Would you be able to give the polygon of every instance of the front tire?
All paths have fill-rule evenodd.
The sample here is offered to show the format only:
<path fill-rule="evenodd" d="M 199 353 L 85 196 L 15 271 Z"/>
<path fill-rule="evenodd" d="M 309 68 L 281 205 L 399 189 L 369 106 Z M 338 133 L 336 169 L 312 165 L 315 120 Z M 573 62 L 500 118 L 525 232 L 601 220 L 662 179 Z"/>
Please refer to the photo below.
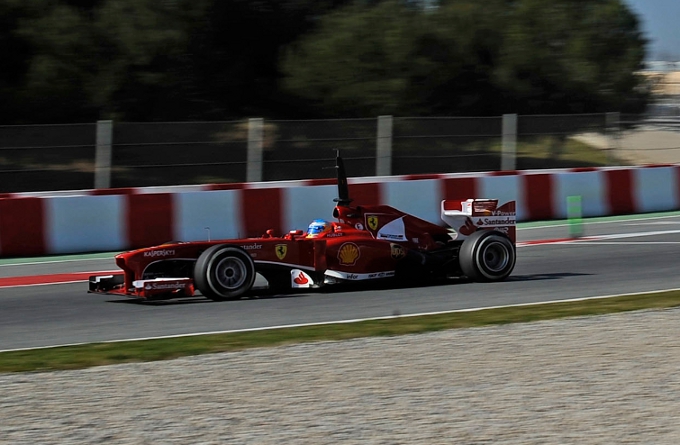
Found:
<path fill-rule="evenodd" d="M 459 253 L 459 261 L 462 272 L 470 279 L 476 281 L 501 281 L 508 277 L 514 268 L 516 259 L 515 246 L 506 236 L 496 231 L 484 230 L 478 230 L 464 240 Z"/>
<path fill-rule="evenodd" d="M 217 245 L 208 249 L 200 255 L 194 267 L 194 282 L 203 295 L 215 301 L 221 301 L 239 298 L 252 288 L 256 275 L 254 262 L 248 253 L 242 249 L 234 246 Z"/>

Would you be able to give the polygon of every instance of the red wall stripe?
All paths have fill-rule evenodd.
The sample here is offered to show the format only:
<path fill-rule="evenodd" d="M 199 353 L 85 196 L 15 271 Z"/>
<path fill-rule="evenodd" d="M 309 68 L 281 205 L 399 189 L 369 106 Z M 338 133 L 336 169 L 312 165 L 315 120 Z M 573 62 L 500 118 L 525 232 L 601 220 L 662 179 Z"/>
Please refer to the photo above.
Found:
<path fill-rule="evenodd" d="M 246 186 L 242 183 L 222 183 L 220 184 L 210 184 L 206 186 L 206 190 L 212 191 L 217 190 L 233 190 L 242 189 Z"/>
<path fill-rule="evenodd" d="M 4 199 L 0 200 L 0 255 L 5 256 L 36 255 L 43 255 L 47 253 L 45 243 L 45 219 L 44 202 L 42 198 L 26 197 L 27 198 Z"/>
<path fill-rule="evenodd" d="M 241 200 L 240 207 L 242 218 L 242 229 L 246 232 L 241 236 L 248 237 L 260 237 L 269 229 L 273 229 L 275 234 L 282 234 L 283 223 L 282 194 L 282 189 L 278 188 L 263 188 L 259 189 L 245 189 L 241 190 L 240 195 Z"/>
<path fill-rule="evenodd" d="M 132 194 L 126 196 L 127 202 L 126 215 L 128 240 L 131 248 L 145 247 L 164 243 L 173 240 L 174 236 L 173 226 L 174 226 L 173 198 L 171 193 L 162 193 L 160 194 Z"/>
<path fill-rule="evenodd" d="M 312 179 L 303 181 L 304 186 L 309 186 L 330 185 L 336 185 L 337 183 L 337 179 L 333 178 L 322 178 L 318 179 Z"/>
<path fill-rule="evenodd" d="M 358 184 L 348 184 L 350 198 L 353 200 L 351 204 L 353 206 L 382 204 L 381 183 L 362 183 Z"/>
<path fill-rule="evenodd" d="M 477 182 L 478 178 L 474 177 L 465 177 L 461 178 L 447 178 L 442 181 L 442 199 L 453 200 L 465 200 L 471 198 L 478 198 L 478 187 Z"/>
<path fill-rule="evenodd" d="M 608 170 L 604 172 L 605 176 L 605 182 L 607 201 L 609 204 L 609 214 L 623 214 L 635 212 L 635 205 L 633 195 L 633 171 L 630 169 L 622 170 Z"/>
<path fill-rule="evenodd" d="M 403 180 L 408 180 L 406 181 L 415 180 L 427 180 L 438 179 L 444 176 L 440 174 L 413 174 L 411 175 L 403 175 Z"/>
<path fill-rule="evenodd" d="M 553 219 L 556 214 L 553 201 L 553 181 L 554 175 L 548 174 L 529 174 L 520 176 L 523 186 L 523 198 L 526 204 L 525 207 L 527 212 L 526 219 L 531 220 L 538 220 Z"/>
<path fill-rule="evenodd" d="M 89 194 L 94 196 L 107 195 L 126 195 L 138 193 L 139 188 L 128 187 L 130 188 L 120 188 L 100 189 L 96 189 L 90 190 Z"/>

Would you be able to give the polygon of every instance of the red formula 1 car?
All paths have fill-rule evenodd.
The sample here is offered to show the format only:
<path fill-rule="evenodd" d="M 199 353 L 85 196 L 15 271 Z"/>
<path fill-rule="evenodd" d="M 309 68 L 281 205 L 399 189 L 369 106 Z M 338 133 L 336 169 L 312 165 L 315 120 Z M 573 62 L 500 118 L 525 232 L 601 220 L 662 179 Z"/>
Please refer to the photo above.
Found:
<path fill-rule="evenodd" d="M 342 159 L 337 156 L 338 196 L 333 214 L 337 222 L 314 221 L 307 232 L 293 231 L 281 237 L 273 236 L 270 231 L 261 237 L 212 241 L 176 242 L 130 251 L 116 255 L 115 259 L 124 274 L 90 277 L 89 291 L 150 300 L 192 296 L 198 290 L 204 296 L 214 300 L 229 300 L 257 292 L 253 287 L 257 273 L 265 279 L 270 292 L 292 292 L 304 288 L 316 288 L 342 283 L 365 283 L 375 280 L 429 281 L 449 277 L 466 277 L 475 281 L 503 281 L 513 270 L 516 258 L 515 239 L 515 201 L 498 206 L 497 199 L 444 200 L 441 206 L 441 218 L 449 227 L 434 224 L 386 205 L 352 206 Z"/>

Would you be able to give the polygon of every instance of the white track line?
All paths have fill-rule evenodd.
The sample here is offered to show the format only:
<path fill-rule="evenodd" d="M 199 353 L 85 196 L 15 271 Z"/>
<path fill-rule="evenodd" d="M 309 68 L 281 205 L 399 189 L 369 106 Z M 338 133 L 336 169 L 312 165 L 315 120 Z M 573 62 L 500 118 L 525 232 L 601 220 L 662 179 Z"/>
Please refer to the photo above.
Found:
<path fill-rule="evenodd" d="M 44 286 L 48 286 L 64 284 L 70 284 L 87 282 L 89 279 L 81 279 L 81 280 L 57 282 L 43 283 L 30 284 L 8 285 L 0 285 L 0 289 L 15 288 L 23 287 Z"/>
<path fill-rule="evenodd" d="M 344 324 L 404 318 L 462 313 L 477 312 L 487 310 L 507 308 L 537 306 L 539 305 L 565 303 L 639 295 L 645 295 L 665 292 L 680 291 L 680 288 L 671 288 L 640 292 L 575 298 L 562 300 L 555 300 L 527 303 L 521 303 L 510 305 L 493 306 L 443 311 L 375 317 L 325 322 L 283 325 L 235 330 L 213 331 L 150 337 L 135 338 L 116 340 L 111 340 L 92 342 L 75 343 L 29 348 L 23 348 L 0 350 L 0 353 L 6 352 L 48 349 L 63 347 L 88 345 L 89 344 L 104 344 L 137 341 L 168 339 L 189 337 L 196 336 L 252 332 L 293 328 Z"/>
<path fill-rule="evenodd" d="M 589 244 L 598 245 L 665 245 L 680 244 L 680 241 L 675 242 L 675 241 L 662 242 L 648 241 L 606 241 L 592 240 Z M 580 243 L 582 245 L 586 243 Z"/>
<path fill-rule="evenodd" d="M 640 232 L 620 234 L 616 234 L 600 235 L 595 237 L 602 239 L 610 239 L 629 238 L 636 237 L 651 236 L 673 234 L 680 234 L 680 230 L 667 230 L 665 231 L 654 231 Z"/>
<path fill-rule="evenodd" d="M 111 257 L 103 258 L 94 258 L 72 259 L 50 260 L 30 262 L 24 262 L 4 264 L 0 264 L 0 267 L 16 266 L 33 265 L 53 264 L 73 262 L 99 261 L 113 261 L 113 253 Z"/>
<path fill-rule="evenodd" d="M 652 220 L 665 219 L 676 218 L 680 219 L 680 215 L 667 215 L 665 216 L 649 217 L 645 217 L 626 219 L 615 219 L 604 221 L 590 221 L 584 218 L 582 221 L 582 224 L 592 225 L 599 224 L 617 224 L 633 222 L 640 221 L 648 221 Z M 554 227 L 568 227 L 573 224 L 566 222 L 562 224 L 548 224 L 539 226 L 523 227 L 518 227 L 517 230 L 520 231 L 549 228 Z M 669 224 L 675 224 L 673 223 L 666 223 Z M 611 218 L 617 218 L 616 216 Z"/>
<path fill-rule="evenodd" d="M 633 238 L 673 234 L 680 234 L 680 230 L 670 230 L 666 231 L 656 231 L 614 234 L 596 235 L 577 238 L 541 241 L 541 240 L 517 242 L 516 247 L 529 247 L 551 245 L 559 244 L 568 245 L 583 245 L 588 243 L 597 245 L 598 244 L 606 244 L 605 240 Z M 665 242 L 638 242 L 641 244 L 678 244 L 679 242 L 667 241 Z M 635 242 L 628 242 L 627 244 L 635 244 Z"/>

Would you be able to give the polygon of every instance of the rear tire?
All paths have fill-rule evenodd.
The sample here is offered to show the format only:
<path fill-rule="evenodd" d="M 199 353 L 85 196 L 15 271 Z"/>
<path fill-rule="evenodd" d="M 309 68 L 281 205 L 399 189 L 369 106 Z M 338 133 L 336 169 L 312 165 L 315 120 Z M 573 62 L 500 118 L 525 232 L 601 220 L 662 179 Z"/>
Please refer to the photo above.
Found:
<path fill-rule="evenodd" d="M 215 301 L 221 301 L 239 298 L 252 288 L 256 275 L 254 262 L 248 253 L 239 247 L 222 245 L 217 245 L 208 249 L 200 255 L 194 267 L 194 282 L 203 295 Z"/>
<path fill-rule="evenodd" d="M 464 240 L 459 253 L 459 261 L 462 272 L 469 278 L 475 281 L 501 281 L 508 277 L 514 268 L 516 259 L 516 250 L 512 242 L 504 235 L 497 231 L 483 230 L 478 230 Z"/>

